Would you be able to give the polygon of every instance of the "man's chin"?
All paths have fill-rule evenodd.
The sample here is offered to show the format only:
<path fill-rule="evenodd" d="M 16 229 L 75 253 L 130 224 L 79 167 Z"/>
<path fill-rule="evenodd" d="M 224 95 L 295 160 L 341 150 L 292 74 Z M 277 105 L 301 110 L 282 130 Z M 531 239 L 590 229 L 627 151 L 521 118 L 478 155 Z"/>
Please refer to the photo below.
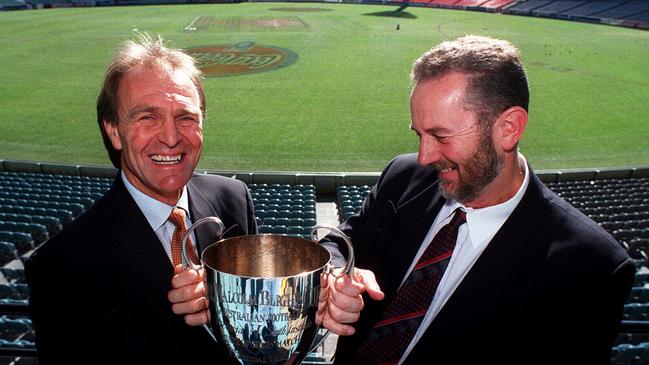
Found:
<path fill-rule="evenodd" d="M 453 184 L 450 182 L 444 181 L 440 181 L 439 186 L 439 190 L 441 194 L 445 199 L 449 200 L 454 198 L 455 196 L 455 191 L 453 188 Z"/>
<path fill-rule="evenodd" d="M 175 193 L 182 190 L 183 188 L 188 182 L 192 175 L 187 176 L 183 175 L 174 175 L 162 177 L 159 181 L 158 187 L 161 193 L 162 191 L 166 195 Z"/>

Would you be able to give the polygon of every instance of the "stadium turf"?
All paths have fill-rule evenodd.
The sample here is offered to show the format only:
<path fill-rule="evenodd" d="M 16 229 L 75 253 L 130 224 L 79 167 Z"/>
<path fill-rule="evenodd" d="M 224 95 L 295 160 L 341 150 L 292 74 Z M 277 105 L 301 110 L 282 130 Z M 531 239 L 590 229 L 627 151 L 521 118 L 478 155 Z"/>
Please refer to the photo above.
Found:
<path fill-rule="evenodd" d="M 529 73 L 532 95 L 529 126 L 520 148 L 536 169 L 547 169 L 649 165 L 649 31 L 537 18 L 452 10 L 409 8 L 397 18 L 389 12 L 397 7 L 333 4 L 244 3 L 223 5 L 180 5 L 81 8 L 0 12 L 0 158 L 108 165 L 95 120 L 95 101 L 105 66 L 119 43 L 140 31 L 163 35 L 174 46 L 183 48 L 251 42 L 290 50 L 299 56 L 293 64 L 277 69 L 237 76 L 207 78 L 204 83 L 208 101 L 208 114 L 204 129 L 205 143 L 200 168 L 216 170 L 285 171 L 378 171 L 396 154 L 416 151 L 418 141 L 409 129 L 409 70 L 414 59 L 437 42 L 466 34 L 488 35 L 508 39 L 520 47 Z"/>

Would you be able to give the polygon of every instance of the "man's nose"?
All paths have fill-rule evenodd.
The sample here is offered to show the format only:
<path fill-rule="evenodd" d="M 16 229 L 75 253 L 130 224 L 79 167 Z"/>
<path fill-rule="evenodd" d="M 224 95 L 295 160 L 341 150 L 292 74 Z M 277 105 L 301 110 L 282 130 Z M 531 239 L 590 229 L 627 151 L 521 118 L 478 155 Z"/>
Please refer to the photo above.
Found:
<path fill-rule="evenodd" d="M 174 118 L 166 118 L 161 125 L 159 133 L 159 140 L 167 146 L 171 148 L 175 146 L 179 143 L 180 139 L 180 134 L 178 130 L 178 127 L 175 122 Z"/>
<path fill-rule="evenodd" d="M 438 146 L 436 141 L 431 138 L 421 138 L 419 145 L 417 161 L 421 165 L 427 166 L 439 161 L 441 157 Z"/>

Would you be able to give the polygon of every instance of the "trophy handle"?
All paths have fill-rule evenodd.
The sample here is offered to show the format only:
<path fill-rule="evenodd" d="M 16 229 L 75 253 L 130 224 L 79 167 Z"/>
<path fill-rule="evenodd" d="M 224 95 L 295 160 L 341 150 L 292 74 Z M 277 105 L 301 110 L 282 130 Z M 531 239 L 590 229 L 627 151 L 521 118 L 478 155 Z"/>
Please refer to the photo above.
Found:
<path fill-rule="evenodd" d="M 355 257 L 354 250 L 351 242 L 349 238 L 342 231 L 335 227 L 328 225 L 321 224 L 313 226 L 311 233 L 312 240 L 317 242 L 317 230 L 321 228 L 324 229 L 335 232 L 343 239 L 347 246 L 348 250 L 348 255 L 347 262 L 345 266 L 342 271 L 342 275 L 337 275 L 332 272 L 331 274 L 337 277 L 341 277 L 347 275 L 353 278 L 354 273 Z"/>
<path fill-rule="evenodd" d="M 217 217 L 213 216 L 208 216 L 210 217 L 205 217 L 197 221 L 188 228 L 182 238 L 181 246 L 182 250 L 182 266 L 183 270 L 186 270 L 188 266 L 195 270 L 199 270 L 203 267 L 199 264 L 192 263 L 188 258 L 186 243 L 188 238 L 195 229 L 201 225 L 208 222 L 212 222 L 218 224 L 219 228 L 218 234 L 216 235 L 220 237 L 223 233 L 225 229 L 223 222 Z"/>
<path fill-rule="evenodd" d="M 347 246 L 348 250 L 348 255 L 347 262 L 345 266 L 342 271 L 342 275 L 337 275 L 331 271 L 327 273 L 338 278 L 347 275 L 352 279 L 354 274 L 355 260 L 355 255 L 353 247 L 351 242 L 347 235 L 337 228 L 329 225 L 320 224 L 313 226 L 311 233 L 312 240 L 317 242 L 317 230 L 321 228 L 324 229 L 335 232 L 343 239 Z M 309 352 L 312 352 L 325 341 L 330 332 L 329 330 L 325 329 L 325 332 L 320 339 L 314 342 L 311 346 Z"/>
<path fill-rule="evenodd" d="M 182 238 L 181 246 L 182 260 L 182 269 L 186 270 L 188 266 L 197 271 L 202 268 L 202 264 L 196 264 L 192 262 L 188 258 L 186 243 L 188 238 L 195 229 L 199 226 L 205 223 L 210 222 L 216 223 L 219 227 L 219 230 L 217 234 L 220 237 L 223 233 L 225 228 L 223 223 L 218 217 L 210 216 L 201 219 L 195 222 L 185 233 Z M 208 332 L 215 342 L 219 342 L 216 338 L 212 330 L 206 323 L 201 326 Z"/>

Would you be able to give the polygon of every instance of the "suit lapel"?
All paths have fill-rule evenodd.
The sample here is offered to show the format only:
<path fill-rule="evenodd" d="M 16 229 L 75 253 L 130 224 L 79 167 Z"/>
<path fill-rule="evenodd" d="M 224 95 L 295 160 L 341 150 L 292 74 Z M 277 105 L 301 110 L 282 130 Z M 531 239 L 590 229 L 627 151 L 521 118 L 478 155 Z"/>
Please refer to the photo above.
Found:
<path fill-rule="evenodd" d="M 213 216 L 223 219 L 212 205 L 206 196 L 198 189 L 191 179 L 187 185 L 190 210 L 192 222 L 195 222 L 202 218 Z M 200 226 L 194 231 L 197 242 L 198 252 L 200 253 L 211 244 L 218 240 L 223 233 L 219 234 L 216 224 L 210 222 Z M 225 227 L 226 231 L 229 227 Z"/>
<path fill-rule="evenodd" d="M 392 206 L 396 206 L 395 219 L 398 225 L 398 256 L 390 259 L 398 261 L 392 264 L 400 270 L 396 275 L 391 275 L 393 281 L 388 283 L 387 290 L 393 294 L 398 288 L 404 276 L 435 218 L 445 201 L 441 196 L 436 182 L 437 176 L 424 169 L 422 174 L 416 177 L 415 183 L 409 185 L 412 189 L 406 190 L 398 202 L 389 202 Z"/>
<path fill-rule="evenodd" d="M 120 174 L 115 179 L 113 187 L 115 206 L 114 214 L 116 222 L 115 227 L 119 243 L 122 260 L 122 272 L 128 274 L 136 274 L 166 270 L 170 279 L 173 273 L 172 265 L 160 241 L 143 214 L 123 184 Z"/>

